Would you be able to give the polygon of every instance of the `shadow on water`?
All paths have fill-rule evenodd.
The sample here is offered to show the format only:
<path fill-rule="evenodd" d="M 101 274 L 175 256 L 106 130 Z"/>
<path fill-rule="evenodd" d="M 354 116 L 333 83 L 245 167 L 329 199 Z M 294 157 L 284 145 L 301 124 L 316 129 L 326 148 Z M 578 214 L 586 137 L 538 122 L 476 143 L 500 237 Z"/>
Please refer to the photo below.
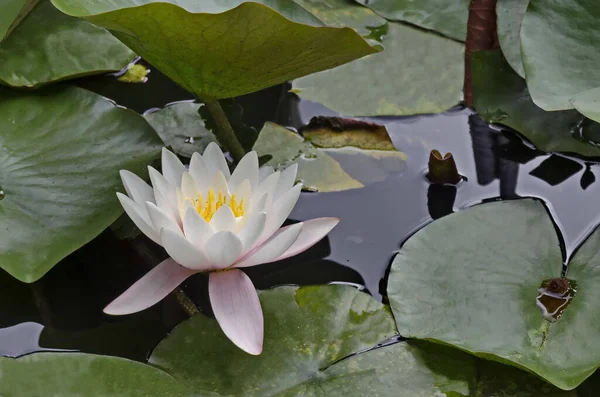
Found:
<path fill-rule="evenodd" d="M 555 154 L 549 155 L 536 150 L 513 134 L 488 125 L 470 110 L 458 107 L 441 114 L 404 117 L 366 118 L 385 125 L 396 147 L 408 156 L 404 170 L 388 173 L 384 178 L 361 189 L 329 193 L 303 193 L 291 216 L 293 220 L 300 221 L 322 216 L 340 217 L 341 222 L 327 238 L 305 253 L 281 262 L 248 269 L 249 275 L 260 289 L 286 284 L 302 285 L 341 282 L 364 286 L 376 299 L 384 299 L 386 272 L 395 253 L 408 237 L 431 221 L 483 201 L 528 196 L 537 197 L 546 202 L 564 237 L 567 258 L 600 221 L 596 199 L 600 192 L 600 184 L 594 183 L 597 163 Z M 0 322 L 0 355 L 16 356 L 46 349 L 77 350 L 95 353 L 119 355 L 142 361 L 159 340 L 186 315 L 172 297 L 144 312 L 118 318 L 102 315 L 102 308 L 166 255 L 164 251 L 142 236 L 129 240 L 119 240 L 109 228 L 100 237 L 65 259 L 40 281 L 31 285 L 21 284 L 4 273 L 0 274 L 0 285 L 6 297 Z M 259 129 L 266 120 L 298 129 L 316 115 L 335 116 L 339 115 L 318 104 L 300 100 L 282 85 L 236 99 L 245 109 L 245 122 Z M 150 108 L 161 107 L 173 101 L 191 99 L 191 95 L 177 87 L 156 70 L 152 70 L 148 83 L 125 85 L 108 76 L 82 80 L 77 83 L 141 113 Z M 424 177 L 429 154 L 432 149 L 453 153 L 459 172 L 468 179 L 457 186 L 430 185 Z M 206 276 L 197 275 L 181 286 L 207 315 L 212 313 L 207 299 Z"/>

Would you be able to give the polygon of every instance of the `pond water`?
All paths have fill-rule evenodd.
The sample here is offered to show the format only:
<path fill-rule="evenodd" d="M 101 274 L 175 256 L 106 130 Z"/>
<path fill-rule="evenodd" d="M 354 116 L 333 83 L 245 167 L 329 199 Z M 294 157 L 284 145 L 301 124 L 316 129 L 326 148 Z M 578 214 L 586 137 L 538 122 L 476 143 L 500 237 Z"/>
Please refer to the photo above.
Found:
<path fill-rule="evenodd" d="M 565 261 L 600 221 L 597 205 L 600 189 L 593 175 L 600 170 L 597 163 L 555 154 L 550 155 L 537 151 L 512 132 L 488 126 L 469 109 L 457 107 L 442 114 L 387 118 L 368 118 L 369 121 L 385 124 L 396 147 L 408 155 L 404 170 L 381 174 L 381 170 L 361 169 L 367 175 L 377 174 L 380 180 L 360 189 L 330 193 L 303 193 L 290 218 L 298 221 L 323 216 L 338 216 L 342 221 L 327 238 L 305 253 L 282 262 L 247 269 L 257 287 L 262 289 L 284 284 L 349 283 L 363 287 L 378 300 L 385 300 L 386 272 L 395 253 L 409 236 L 434 219 L 483 201 L 521 197 L 538 197 L 547 205 L 563 237 L 563 254 Z M 142 360 L 172 327 L 185 318 L 186 314 L 173 296 L 149 310 L 125 317 L 113 318 L 102 314 L 102 308 L 167 254 L 141 235 L 132 239 L 120 239 L 124 230 L 108 229 L 97 239 L 65 259 L 41 280 L 30 285 L 18 282 L 4 272 L 0 274 L 3 314 L 0 320 L 0 355 L 17 356 L 36 351 L 69 350 L 116 355 Z M 318 104 L 299 100 L 282 85 L 238 99 L 245 109 L 246 122 L 259 128 L 267 120 L 298 129 L 316 115 L 339 115 Z M 121 105 L 140 112 L 176 101 L 192 99 L 189 95 L 153 69 L 147 84 L 127 84 L 118 82 L 113 76 L 81 80 L 79 84 L 114 100 Z M 467 180 L 456 187 L 430 185 L 424 177 L 429 153 L 433 149 L 453 154 L 460 172 Z M 210 312 L 206 297 L 206 278 L 200 275 L 187 280 L 183 288 L 204 312 Z"/>

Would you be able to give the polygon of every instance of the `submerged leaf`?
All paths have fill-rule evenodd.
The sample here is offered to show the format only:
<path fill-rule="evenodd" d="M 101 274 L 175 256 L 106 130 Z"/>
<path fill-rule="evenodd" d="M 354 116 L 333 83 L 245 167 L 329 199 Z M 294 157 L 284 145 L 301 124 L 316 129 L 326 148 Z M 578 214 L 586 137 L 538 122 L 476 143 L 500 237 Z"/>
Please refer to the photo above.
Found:
<path fill-rule="evenodd" d="M 600 293 L 596 287 L 600 279 L 600 232 L 596 231 L 588 238 L 569 264 L 567 276 L 571 286 L 576 282 L 578 295 L 572 295 L 559 320 L 551 323 L 544 318 L 537 307 L 541 282 L 561 275 L 562 259 L 560 245 L 554 226 L 543 205 L 536 200 L 525 200 L 486 203 L 439 219 L 418 232 L 406 242 L 394 260 L 389 277 L 388 297 L 401 334 L 407 337 L 439 341 L 483 357 L 509 363 L 532 372 L 563 389 L 572 390 L 596 370 L 600 363 L 600 329 L 596 320 L 600 315 Z M 558 290 L 548 281 L 544 292 Z M 559 303 L 554 309 L 561 310 Z"/>
<path fill-rule="evenodd" d="M 366 37 L 372 37 L 371 32 L 376 28 L 387 25 L 386 33 L 382 37 L 383 52 L 372 55 L 343 66 L 298 79 L 293 82 L 294 91 L 303 98 L 318 102 L 336 111 L 349 116 L 402 115 L 422 113 L 437 113 L 448 109 L 461 100 L 464 70 L 463 45 L 452 40 L 395 22 L 388 22 L 369 9 L 345 0 L 296 0 L 330 26 L 350 26 Z"/>
<path fill-rule="evenodd" d="M 65 13 L 82 18 L 108 29 L 118 38 L 179 85 L 205 100 L 227 98 L 249 93 L 305 75 L 334 67 L 378 51 L 351 29 L 315 27 L 321 23 L 304 9 L 291 1 L 265 0 L 261 3 L 232 0 L 228 2 L 183 0 L 160 3 L 149 0 L 124 0 L 119 2 L 90 0 L 52 0 L 55 5 Z M 283 11 L 283 15 L 274 10 Z"/>
<path fill-rule="evenodd" d="M 54 8 L 50 2 L 46 0 L 40 2 L 0 45 L 0 83 L 16 87 L 36 87 L 44 84 L 72 78 L 121 70 L 136 56 L 132 51 L 116 39 L 107 31 L 91 24 L 63 14 Z"/>
<path fill-rule="evenodd" d="M 148 163 L 159 156 L 161 143 L 153 130 L 142 117 L 131 111 L 119 108 L 98 95 L 78 88 L 62 86 L 53 89 L 24 93 L 2 89 L 0 99 L 0 185 L 6 196 L 0 202 L 0 266 L 19 280 L 29 282 L 37 280 L 63 258 L 89 241 L 112 223 L 123 212 L 114 192 L 123 188 L 118 173 L 122 168 L 144 175 Z"/>

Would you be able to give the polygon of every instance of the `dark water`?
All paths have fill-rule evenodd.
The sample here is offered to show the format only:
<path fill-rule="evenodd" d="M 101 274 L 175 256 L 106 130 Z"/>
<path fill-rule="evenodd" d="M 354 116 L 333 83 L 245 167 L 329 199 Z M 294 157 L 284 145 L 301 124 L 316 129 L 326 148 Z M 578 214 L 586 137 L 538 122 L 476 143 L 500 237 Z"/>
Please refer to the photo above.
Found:
<path fill-rule="evenodd" d="M 535 150 L 513 133 L 489 127 L 471 110 L 457 107 L 443 114 L 388 118 L 373 118 L 369 120 L 385 124 L 397 148 L 407 154 L 407 165 L 402 171 L 389 173 L 384 178 L 361 189 L 330 193 L 304 193 L 290 218 L 299 221 L 321 216 L 338 216 L 342 221 L 328 238 L 303 254 L 283 262 L 247 269 L 258 288 L 268 288 L 276 285 L 345 282 L 363 286 L 380 301 L 384 296 L 386 271 L 395 253 L 409 236 L 434 219 L 487 200 L 533 197 L 541 198 L 547 205 L 563 236 L 565 259 L 569 258 L 577 247 L 600 221 L 600 214 L 597 210 L 600 185 L 594 175 L 600 170 L 597 163 L 560 155 L 549 155 Z M 59 349 L 117 355 L 142 360 L 169 330 L 187 316 L 172 296 L 145 312 L 129 316 L 113 318 L 102 314 L 101 309 L 156 263 L 166 257 L 162 249 L 141 236 L 131 240 L 118 239 L 123 230 L 108 229 L 97 239 L 64 260 L 40 281 L 31 285 L 22 284 L 1 272 L 0 355 L 17 356 L 36 351 Z M 299 100 L 282 85 L 237 99 L 244 106 L 246 122 L 258 128 L 267 120 L 300 129 L 314 115 L 338 115 L 318 104 Z M 191 99 L 190 95 L 153 70 L 147 84 L 123 84 L 110 77 L 83 80 L 78 83 L 139 112 L 175 101 Z M 433 149 L 453 153 L 460 173 L 468 179 L 457 187 L 431 186 L 424 177 L 429 151 Z M 187 282 L 184 288 L 207 313 L 205 277 L 197 276 Z"/>

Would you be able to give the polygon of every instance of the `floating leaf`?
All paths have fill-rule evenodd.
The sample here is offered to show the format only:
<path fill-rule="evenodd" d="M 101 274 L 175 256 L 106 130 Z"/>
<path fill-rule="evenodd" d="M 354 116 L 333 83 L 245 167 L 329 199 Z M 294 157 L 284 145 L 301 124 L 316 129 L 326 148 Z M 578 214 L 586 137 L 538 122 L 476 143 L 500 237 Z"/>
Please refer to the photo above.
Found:
<path fill-rule="evenodd" d="M 49 1 L 42 0 L 0 45 L 0 81 L 10 86 L 21 87 L 33 87 L 70 78 L 119 70 L 126 66 L 135 56 L 131 50 L 121 43 L 105 30 L 89 23 L 63 14 L 55 9 Z"/>
<path fill-rule="evenodd" d="M 298 171 L 297 178 L 304 183 L 305 188 L 324 192 L 351 189 L 363 187 L 363 185 L 346 173 L 339 163 L 324 152 L 305 141 L 297 134 L 285 128 L 272 123 L 265 123 L 253 148 L 260 156 L 269 155 L 273 157 L 265 164 L 279 168 L 284 168 L 293 163 L 298 163 Z"/>
<path fill-rule="evenodd" d="M 124 0 L 119 2 L 90 0 L 52 0 L 55 5 L 65 13 L 82 18 L 108 29 L 118 38 L 173 80 L 187 90 L 206 100 L 233 97 L 255 91 L 305 75 L 337 66 L 378 51 L 349 28 L 340 29 L 310 26 L 305 23 L 318 24 L 318 20 L 304 9 L 291 1 L 266 0 L 262 3 L 234 1 L 226 2 L 182 0 L 169 3 L 156 3 L 150 0 Z M 283 12 L 285 16 L 270 8 L 264 4 Z"/>
<path fill-rule="evenodd" d="M 0 385 L 0 395 L 15 397 L 57 396 L 64 397 L 142 397 L 146 396 L 159 397 L 191 397 L 196 395 L 188 390 L 163 371 L 144 364 L 120 358 L 76 353 L 38 353 L 25 356 L 17 359 L 0 357 L 0 371 L 2 378 Z"/>
<path fill-rule="evenodd" d="M 433 30 L 453 39 L 465 42 L 466 36 L 469 0 L 421 0 L 417 1 L 411 0 L 355 0 L 360 4 L 365 5 L 382 16 L 390 20 L 406 22 L 416 25 L 423 28 Z"/>
<path fill-rule="evenodd" d="M 316 146 L 324 148 L 338 148 L 350 146 L 368 150 L 378 150 L 397 151 L 389 135 L 385 126 L 358 120 L 335 117 L 316 116 L 312 118 L 309 124 L 301 130 L 304 138 Z"/>
<path fill-rule="evenodd" d="M 496 7 L 497 21 L 497 31 L 499 43 L 504 56 L 510 65 L 521 77 L 526 78 L 521 55 L 521 45 L 520 34 L 522 22 L 530 0 L 498 0 Z"/>
<path fill-rule="evenodd" d="M 538 149 L 548 152 L 563 152 L 576 153 L 586 156 L 600 156 L 600 147 L 591 144 L 585 140 L 595 140 L 600 142 L 600 126 L 596 123 L 590 123 L 584 128 L 578 128 L 584 117 L 574 110 L 554 112 L 547 112 L 535 105 L 532 101 L 524 79 L 520 78 L 505 61 L 498 50 L 473 52 L 472 57 L 473 95 L 476 109 L 481 116 L 489 122 L 504 124 L 518 131 L 535 145 Z M 578 135 L 581 129 L 581 137 L 574 136 L 575 131 Z"/>
<path fill-rule="evenodd" d="M 318 102 L 342 114 L 355 116 L 396 115 L 404 115 L 422 113 L 434 113 L 446 110 L 461 101 L 464 69 L 463 45 L 452 40 L 395 22 L 387 22 L 368 9 L 344 0 L 331 0 L 321 1 L 297 0 L 330 26 L 350 26 L 367 37 L 373 37 L 363 33 L 386 27 L 380 43 L 385 50 L 379 53 L 337 68 L 298 79 L 293 82 L 294 91 L 303 98 Z"/>
<path fill-rule="evenodd" d="M 545 280 L 561 276 L 562 256 L 554 225 L 541 202 L 530 199 L 487 203 L 439 219 L 418 232 L 405 243 L 392 264 L 388 287 L 388 297 L 401 334 L 406 337 L 432 340 L 455 346 L 476 355 L 512 364 L 530 371 L 563 389 L 572 389 L 594 372 L 600 363 L 600 326 L 596 320 L 600 316 L 598 283 L 600 279 L 600 231 L 594 232 L 577 252 L 568 267 L 567 278 L 576 283 L 577 293 L 556 323 L 547 321 L 536 306 L 539 288 Z"/>
<path fill-rule="evenodd" d="M 575 109 L 587 117 L 597 122 L 600 122 L 600 88 L 597 88 L 586 91 L 575 96 L 570 100 Z"/>
<path fill-rule="evenodd" d="M 577 94 L 598 87 L 600 79 L 600 54 L 597 50 L 598 42 L 597 30 L 600 12 L 597 2 L 589 0 L 531 0 L 521 28 L 521 40 L 523 61 L 529 89 L 534 102 L 543 109 L 552 111 L 573 108 L 568 99 Z"/>
<path fill-rule="evenodd" d="M 167 147 L 171 146 L 176 153 L 185 157 L 190 157 L 195 152 L 203 153 L 207 145 L 216 140 L 212 132 L 205 128 L 204 123 L 198 114 L 198 110 L 201 105 L 191 102 L 182 102 L 169 105 L 163 109 L 145 115 L 146 120 L 152 125 Z"/>
<path fill-rule="evenodd" d="M 97 95 L 82 89 L 71 87 L 58 87 L 50 90 L 22 93 L 3 89 L 0 95 L 0 189 L 5 192 L 5 198 L 0 201 L 0 266 L 21 281 L 30 282 L 37 280 L 64 257 L 92 239 L 113 222 L 122 211 L 115 194 L 122 186 L 118 173 L 123 168 L 143 175 L 148 163 L 159 155 L 161 143 L 153 130 L 143 118 L 131 111 L 119 108 Z"/>

